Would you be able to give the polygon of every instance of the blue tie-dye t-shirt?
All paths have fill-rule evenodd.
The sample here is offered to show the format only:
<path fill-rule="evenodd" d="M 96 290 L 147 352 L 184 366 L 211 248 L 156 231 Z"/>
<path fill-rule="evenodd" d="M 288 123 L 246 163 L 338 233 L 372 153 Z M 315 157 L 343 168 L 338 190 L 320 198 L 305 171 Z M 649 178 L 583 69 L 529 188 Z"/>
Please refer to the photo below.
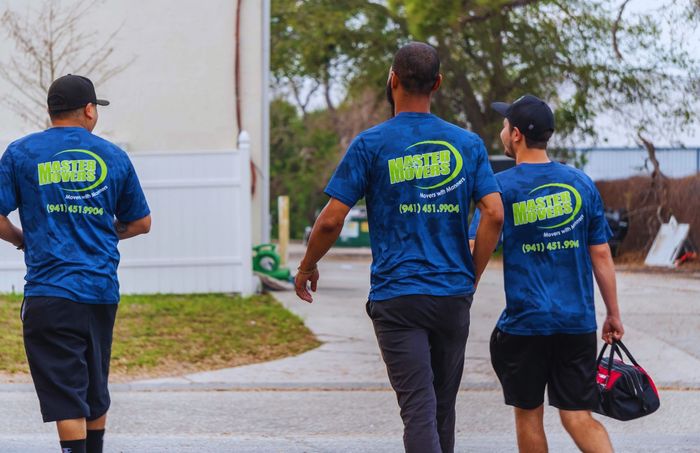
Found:
<path fill-rule="evenodd" d="M 379 301 L 406 295 L 458 296 L 474 293 L 474 268 L 468 242 L 468 215 L 471 201 L 499 191 L 482 140 L 476 135 L 428 113 L 401 113 L 392 119 L 359 134 L 351 144 L 325 190 L 326 194 L 351 207 L 362 198 L 366 199 L 372 255 L 370 300 Z"/>
<path fill-rule="evenodd" d="M 26 273 L 25 296 L 48 296 L 65 298 L 80 303 L 111 304 L 119 302 L 117 271 L 120 256 L 117 248 L 118 238 L 114 225 L 115 218 L 125 222 L 141 219 L 151 213 L 133 167 L 126 153 L 113 144 L 80 127 L 57 127 L 25 137 L 11 144 L 0 160 L 0 215 L 6 216 L 18 208 L 24 236 Z"/>
<path fill-rule="evenodd" d="M 589 177 L 579 170 L 554 162 L 543 164 L 522 164 L 495 175 L 501 188 L 505 214 L 505 221 L 502 234 L 506 307 L 497 324 L 499 329 L 507 333 L 518 335 L 576 334 L 594 332 L 596 327 L 591 259 L 588 246 L 606 243 L 612 235 L 604 214 L 604 208 L 599 192 Z M 478 210 L 471 224 L 470 237 L 474 237 L 479 219 Z"/>

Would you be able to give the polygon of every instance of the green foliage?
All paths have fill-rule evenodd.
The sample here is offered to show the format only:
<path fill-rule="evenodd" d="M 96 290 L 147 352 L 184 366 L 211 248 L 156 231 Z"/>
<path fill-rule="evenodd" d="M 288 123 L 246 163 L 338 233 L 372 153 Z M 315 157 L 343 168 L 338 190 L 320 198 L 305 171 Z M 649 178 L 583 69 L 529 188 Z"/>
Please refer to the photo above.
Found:
<path fill-rule="evenodd" d="M 304 81 L 311 82 L 314 91 L 321 88 L 327 108 L 333 109 L 332 94 L 333 88 L 344 89 L 357 82 L 364 80 L 360 85 L 378 80 L 378 74 L 387 75 L 392 53 L 401 36 L 400 29 L 390 11 L 382 4 L 364 0 L 272 0 L 272 50 L 271 63 L 272 73 L 278 88 L 285 86 L 290 89 L 303 110 L 307 105 L 298 97 Z"/>
<path fill-rule="evenodd" d="M 273 237 L 277 236 L 277 196 L 288 195 L 290 199 L 290 232 L 292 238 L 299 238 L 303 236 L 305 226 L 313 224 L 316 211 L 328 200 L 322 192 L 337 162 L 339 138 L 331 126 L 328 112 L 318 112 L 302 117 L 294 106 L 284 100 L 278 99 L 271 103 L 270 163 L 271 175 L 271 207 L 273 214 Z"/>
<path fill-rule="evenodd" d="M 512 100 L 526 93 L 532 93 L 549 100 L 555 105 L 558 125 L 557 138 L 576 144 L 581 138 L 595 136 L 592 120 L 603 111 L 623 112 L 632 131 L 639 125 L 657 132 L 681 129 L 696 118 L 692 96 L 677 96 L 676 93 L 698 92 L 698 63 L 687 51 L 680 32 L 678 40 L 664 45 L 662 25 L 667 22 L 682 30 L 677 21 L 684 21 L 686 29 L 690 29 L 688 8 L 678 8 L 675 1 L 660 2 L 658 10 L 643 14 L 619 14 L 619 4 L 602 0 L 415 0 L 273 0 L 273 72 L 279 86 L 290 84 L 298 89 L 302 79 L 310 79 L 324 89 L 328 107 L 333 109 L 331 83 L 335 82 L 351 96 L 367 88 L 381 94 L 392 52 L 408 40 L 419 40 L 431 43 L 440 53 L 445 80 L 433 106 L 436 113 L 481 135 L 491 149 L 501 147 L 497 139 L 502 119 L 489 108 L 493 100 Z"/>
<path fill-rule="evenodd" d="M 696 0 L 662 0 L 655 11 L 633 14 L 622 7 L 627 3 L 596 0 L 272 0 L 272 70 L 278 95 L 295 102 L 296 117 L 292 105 L 286 105 L 284 119 L 273 112 L 272 135 L 287 137 L 281 141 L 287 161 L 272 169 L 277 192 L 297 195 L 309 223 L 318 205 L 318 194 L 349 140 L 347 134 L 356 130 L 344 127 L 350 117 L 342 106 L 362 102 L 372 111 L 364 112 L 366 118 L 377 119 L 388 71 L 394 52 L 408 40 L 427 41 L 439 51 L 444 81 L 433 103 L 433 111 L 445 119 L 473 130 L 483 138 L 490 152 L 499 153 L 502 118 L 489 107 L 494 100 L 511 101 L 529 92 L 545 99 L 555 108 L 557 129 L 552 149 L 562 156 L 572 156 L 570 148 L 597 138 L 594 120 L 604 112 L 621 124 L 620 133 L 630 136 L 639 132 L 660 139 L 673 140 L 675 134 L 697 120 L 697 97 L 687 94 L 700 92 L 700 62 L 689 51 L 685 32 L 691 32 L 699 17 Z M 323 110 L 309 113 L 312 100 L 322 98 Z M 289 128 L 293 122 L 294 134 L 275 130 L 279 125 Z M 299 236 L 301 226 L 292 219 L 294 236 Z M 284 104 L 279 101 L 272 106 L 274 111 Z M 308 174 L 314 174 L 317 180 L 309 181 Z M 338 139 L 333 152 L 333 135 Z M 362 97 L 372 92 L 371 100 Z"/>
<path fill-rule="evenodd" d="M 551 101 L 556 108 L 557 137 L 575 143 L 584 136 L 595 137 L 593 120 L 599 113 L 612 110 L 623 111 L 630 121 L 641 125 L 668 123 L 665 119 L 674 118 L 676 127 L 688 123 L 693 106 L 687 97 L 678 98 L 673 94 L 697 88 L 697 62 L 680 46 L 662 44 L 660 24 L 664 19 L 650 14 L 618 19 L 618 10 L 611 2 L 598 0 L 475 1 L 435 0 L 428 4 L 420 0 L 391 0 L 390 6 L 405 17 L 412 38 L 434 44 L 440 53 L 445 81 L 435 101 L 436 114 L 469 127 L 484 138 L 486 145 L 497 149 L 501 118 L 489 108 L 493 100 L 512 100 L 526 93 L 532 93 Z"/>

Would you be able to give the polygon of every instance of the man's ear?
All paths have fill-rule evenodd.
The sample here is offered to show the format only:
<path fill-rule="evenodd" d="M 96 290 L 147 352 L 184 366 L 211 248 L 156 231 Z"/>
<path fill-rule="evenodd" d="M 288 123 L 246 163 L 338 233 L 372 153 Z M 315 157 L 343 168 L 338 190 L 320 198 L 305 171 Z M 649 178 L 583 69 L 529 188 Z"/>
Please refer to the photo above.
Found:
<path fill-rule="evenodd" d="M 94 104 L 90 103 L 84 107 L 84 115 L 91 120 L 95 119 L 96 113 L 96 107 Z"/>
<path fill-rule="evenodd" d="M 524 137 L 518 127 L 513 127 L 511 134 L 512 134 L 512 138 L 513 142 L 520 142 Z"/>
<path fill-rule="evenodd" d="M 440 87 L 443 79 L 443 75 L 441 74 L 439 74 L 437 79 L 433 86 L 431 91 L 434 92 L 436 92 Z"/>
<path fill-rule="evenodd" d="M 391 83 L 390 81 L 390 83 L 393 90 L 395 90 L 399 87 L 400 83 L 399 79 L 396 73 L 392 70 L 390 74 Z"/>

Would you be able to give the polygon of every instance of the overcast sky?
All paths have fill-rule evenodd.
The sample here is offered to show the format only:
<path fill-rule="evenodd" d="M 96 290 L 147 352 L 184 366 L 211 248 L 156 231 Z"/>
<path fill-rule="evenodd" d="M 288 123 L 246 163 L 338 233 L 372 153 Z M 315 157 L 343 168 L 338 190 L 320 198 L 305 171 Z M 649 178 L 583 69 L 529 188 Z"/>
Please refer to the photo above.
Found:
<path fill-rule="evenodd" d="M 597 125 L 602 141 L 601 146 L 634 146 L 634 131 L 618 126 L 622 121 L 618 118 L 613 118 L 609 115 L 601 115 L 597 121 Z M 650 137 L 658 146 L 667 146 L 669 141 L 680 143 L 688 147 L 700 147 L 700 118 L 696 118 L 693 125 L 686 132 L 676 134 L 672 139 Z M 670 4 L 673 0 L 631 0 L 626 10 L 626 14 L 640 12 L 647 12 L 656 10 L 664 4 Z M 689 50 L 700 61 L 700 32 L 697 28 L 693 31 L 684 30 L 689 33 L 688 40 Z M 700 93 L 687 93 L 698 101 L 696 105 L 699 110 L 700 108 Z M 616 3 L 621 4 L 621 0 L 616 0 Z M 700 117 L 700 110 L 696 113 Z M 678 0 L 685 1 L 689 2 L 691 0 Z M 673 32 L 668 29 L 667 33 Z"/>

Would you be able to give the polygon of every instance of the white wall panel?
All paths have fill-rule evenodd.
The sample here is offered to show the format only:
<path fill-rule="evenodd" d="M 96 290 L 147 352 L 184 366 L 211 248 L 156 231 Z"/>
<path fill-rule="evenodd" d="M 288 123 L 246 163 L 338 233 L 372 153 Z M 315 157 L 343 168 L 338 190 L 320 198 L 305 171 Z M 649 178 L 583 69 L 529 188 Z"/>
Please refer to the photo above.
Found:
<path fill-rule="evenodd" d="M 131 156 L 152 211 L 152 228 L 149 234 L 120 242 L 121 262 L 119 273 L 122 294 L 231 292 L 247 294 L 252 292 L 251 245 L 249 151 L 246 145 L 237 151 L 199 151 L 185 154 L 139 153 Z M 5 242 L 0 247 L 0 292 L 22 291 L 25 269 L 22 254 Z M 19 225 L 18 215 L 14 212 L 10 217 Z"/>

